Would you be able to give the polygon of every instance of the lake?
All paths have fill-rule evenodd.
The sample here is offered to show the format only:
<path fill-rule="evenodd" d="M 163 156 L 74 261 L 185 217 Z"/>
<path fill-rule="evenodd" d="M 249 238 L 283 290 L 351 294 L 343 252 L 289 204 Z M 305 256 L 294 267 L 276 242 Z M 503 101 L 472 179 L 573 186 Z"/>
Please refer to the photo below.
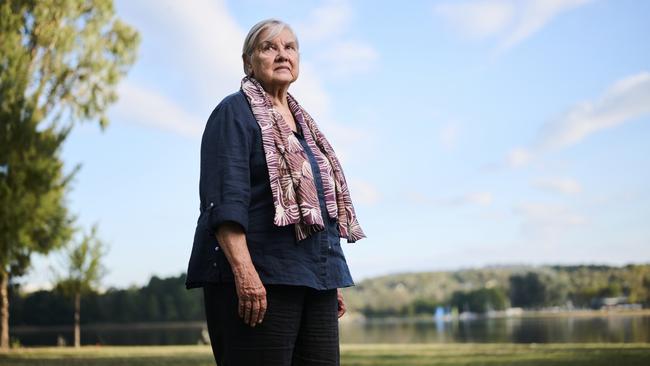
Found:
<path fill-rule="evenodd" d="M 458 342 L 493 343 L 589 343 L 606 342 L 611 343 L 650 342 L 650 315 L 609 314 L 600 316 L 586 315 L 558 315 L 476 319 L 460 321 L 411 320 L 407 319 L 389 320 L 374 320 L 363 323 L 343 322 L 340 326 L 341 343 L 435 343 Z M 102 324 L 82 326 L 82 344 L 125 345 L 152 345 L 197 344 L 208 334 L 203 330 L 204 322 L 136 324 Z M 72 341 L 72 327 L 12 327 L 10 336 L 19 340 L 23 346 L 51 346 L 57 344 L 57 338 L 61 337 L 70 345 Z"/>

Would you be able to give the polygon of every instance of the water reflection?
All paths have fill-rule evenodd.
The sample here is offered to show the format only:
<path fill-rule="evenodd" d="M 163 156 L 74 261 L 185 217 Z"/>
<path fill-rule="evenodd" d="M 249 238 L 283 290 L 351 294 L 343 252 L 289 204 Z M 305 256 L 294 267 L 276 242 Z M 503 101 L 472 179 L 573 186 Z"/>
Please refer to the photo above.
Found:
<path fill-rule="evenodd" d="M 572 316 L 528 317 L 474 319 L 462 321 L 427 320 L 393 320 L 371 321 L 364 323 L 341 323 L 340 332 L 341 343 L 435 343 L 454 342 L 527 343 L 650 342 L 650 316 L 640 316 L 613 315 L 600 317 Z M 197 344 L 205 338 L 203 321 L 188 323 L 124 325 L 107 325 L 87 326 L 82 329 L 82 344 L 125 345 L 152 345 Z M 11 337 L 19 339 L 20 343 L 27 346 L 44 345 L 56 345 L 57 337 L 61 336 L 70 344 L 72 337 L 72 328 L 21 328 L 13 327 Z"/>
<path fill-rule="evenodd" d="M 439 342 L 541 343 L 634 342 L 650 342 L 650 316 L 627 316 L 617 315 L 607 317 L 570 317 L 566 316 L 550 317 L 493 318 L 459 321 L 427 321 L 411 322 L 377 321 L 364 324 L 342 324 L 341 329 L 341 340 L 345 343 L 430 343 Z"/>

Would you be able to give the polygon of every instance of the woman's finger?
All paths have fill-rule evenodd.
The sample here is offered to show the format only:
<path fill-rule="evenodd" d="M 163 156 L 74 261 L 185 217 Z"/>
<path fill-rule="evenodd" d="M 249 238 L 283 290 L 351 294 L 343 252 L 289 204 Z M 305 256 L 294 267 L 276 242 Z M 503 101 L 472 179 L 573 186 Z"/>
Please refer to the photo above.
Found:
<path fill-rule="evenodd" d="M 245 322 L 248 324 L 252 327 L 253 327 L 257 324 L 257 320 L 259 315 L 260 305 L 260 301 L 257 299 L 255 299 L 251 301 L 252 306 L 251 311 L 251 315 L 249 321 Z"/>
<path fill-rule="evenodd" d="M 346 308 L 345 304 L 344 299 L 340 291 L 340 289 L 337 294 L 338 310 L 338 318 L 342 317 L 345 313 L 346 312 Z"/>
<path fill-rule="evenodd" d="M 346 310 L 345 304 L 344 303 L 340 303 L 339 307 L 338 316 L 339 318 L 343 316 L 345 314 Z"/>
<path fill-rule="evenodd" d="M 251 315 L 252 309 L 252 301 L 247 299 L 244 303 L 244 323 L 249 324 L 250 322 Z"/>
<path fill-rule="evenodd" d="M 267 303 L 266 296 L 265 296 L 260 299 L 260 310 L 257 323 L 262 323 L 264 317 L 267 309 Z"/>

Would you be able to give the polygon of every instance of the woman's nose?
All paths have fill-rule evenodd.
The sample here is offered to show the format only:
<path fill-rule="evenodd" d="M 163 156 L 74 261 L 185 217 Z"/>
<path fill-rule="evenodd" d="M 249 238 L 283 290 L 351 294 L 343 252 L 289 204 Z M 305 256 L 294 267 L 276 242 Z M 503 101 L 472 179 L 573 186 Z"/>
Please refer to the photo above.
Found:
<path fill-rule="evenodd" d="M 283 61 L 288 59 L 288 51 L 281 47 L 282 48 L 279 48 L 276 58 L 279 61 Z"/>

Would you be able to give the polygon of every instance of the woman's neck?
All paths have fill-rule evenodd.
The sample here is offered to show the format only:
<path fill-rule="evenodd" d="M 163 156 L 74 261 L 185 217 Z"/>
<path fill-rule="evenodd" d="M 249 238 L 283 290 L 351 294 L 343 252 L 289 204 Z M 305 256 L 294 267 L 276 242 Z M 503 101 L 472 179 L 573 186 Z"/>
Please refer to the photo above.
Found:
<path fill-rule="evenodd" d="M 287 97 L 288 89 L 288 85 L 285 86 L 281 85 L 277 86 L 273 85 L 265 85 L 261 83 L 268 96 L 271 101 L 272 105 L 276 107 L 288 107 Z"/>

